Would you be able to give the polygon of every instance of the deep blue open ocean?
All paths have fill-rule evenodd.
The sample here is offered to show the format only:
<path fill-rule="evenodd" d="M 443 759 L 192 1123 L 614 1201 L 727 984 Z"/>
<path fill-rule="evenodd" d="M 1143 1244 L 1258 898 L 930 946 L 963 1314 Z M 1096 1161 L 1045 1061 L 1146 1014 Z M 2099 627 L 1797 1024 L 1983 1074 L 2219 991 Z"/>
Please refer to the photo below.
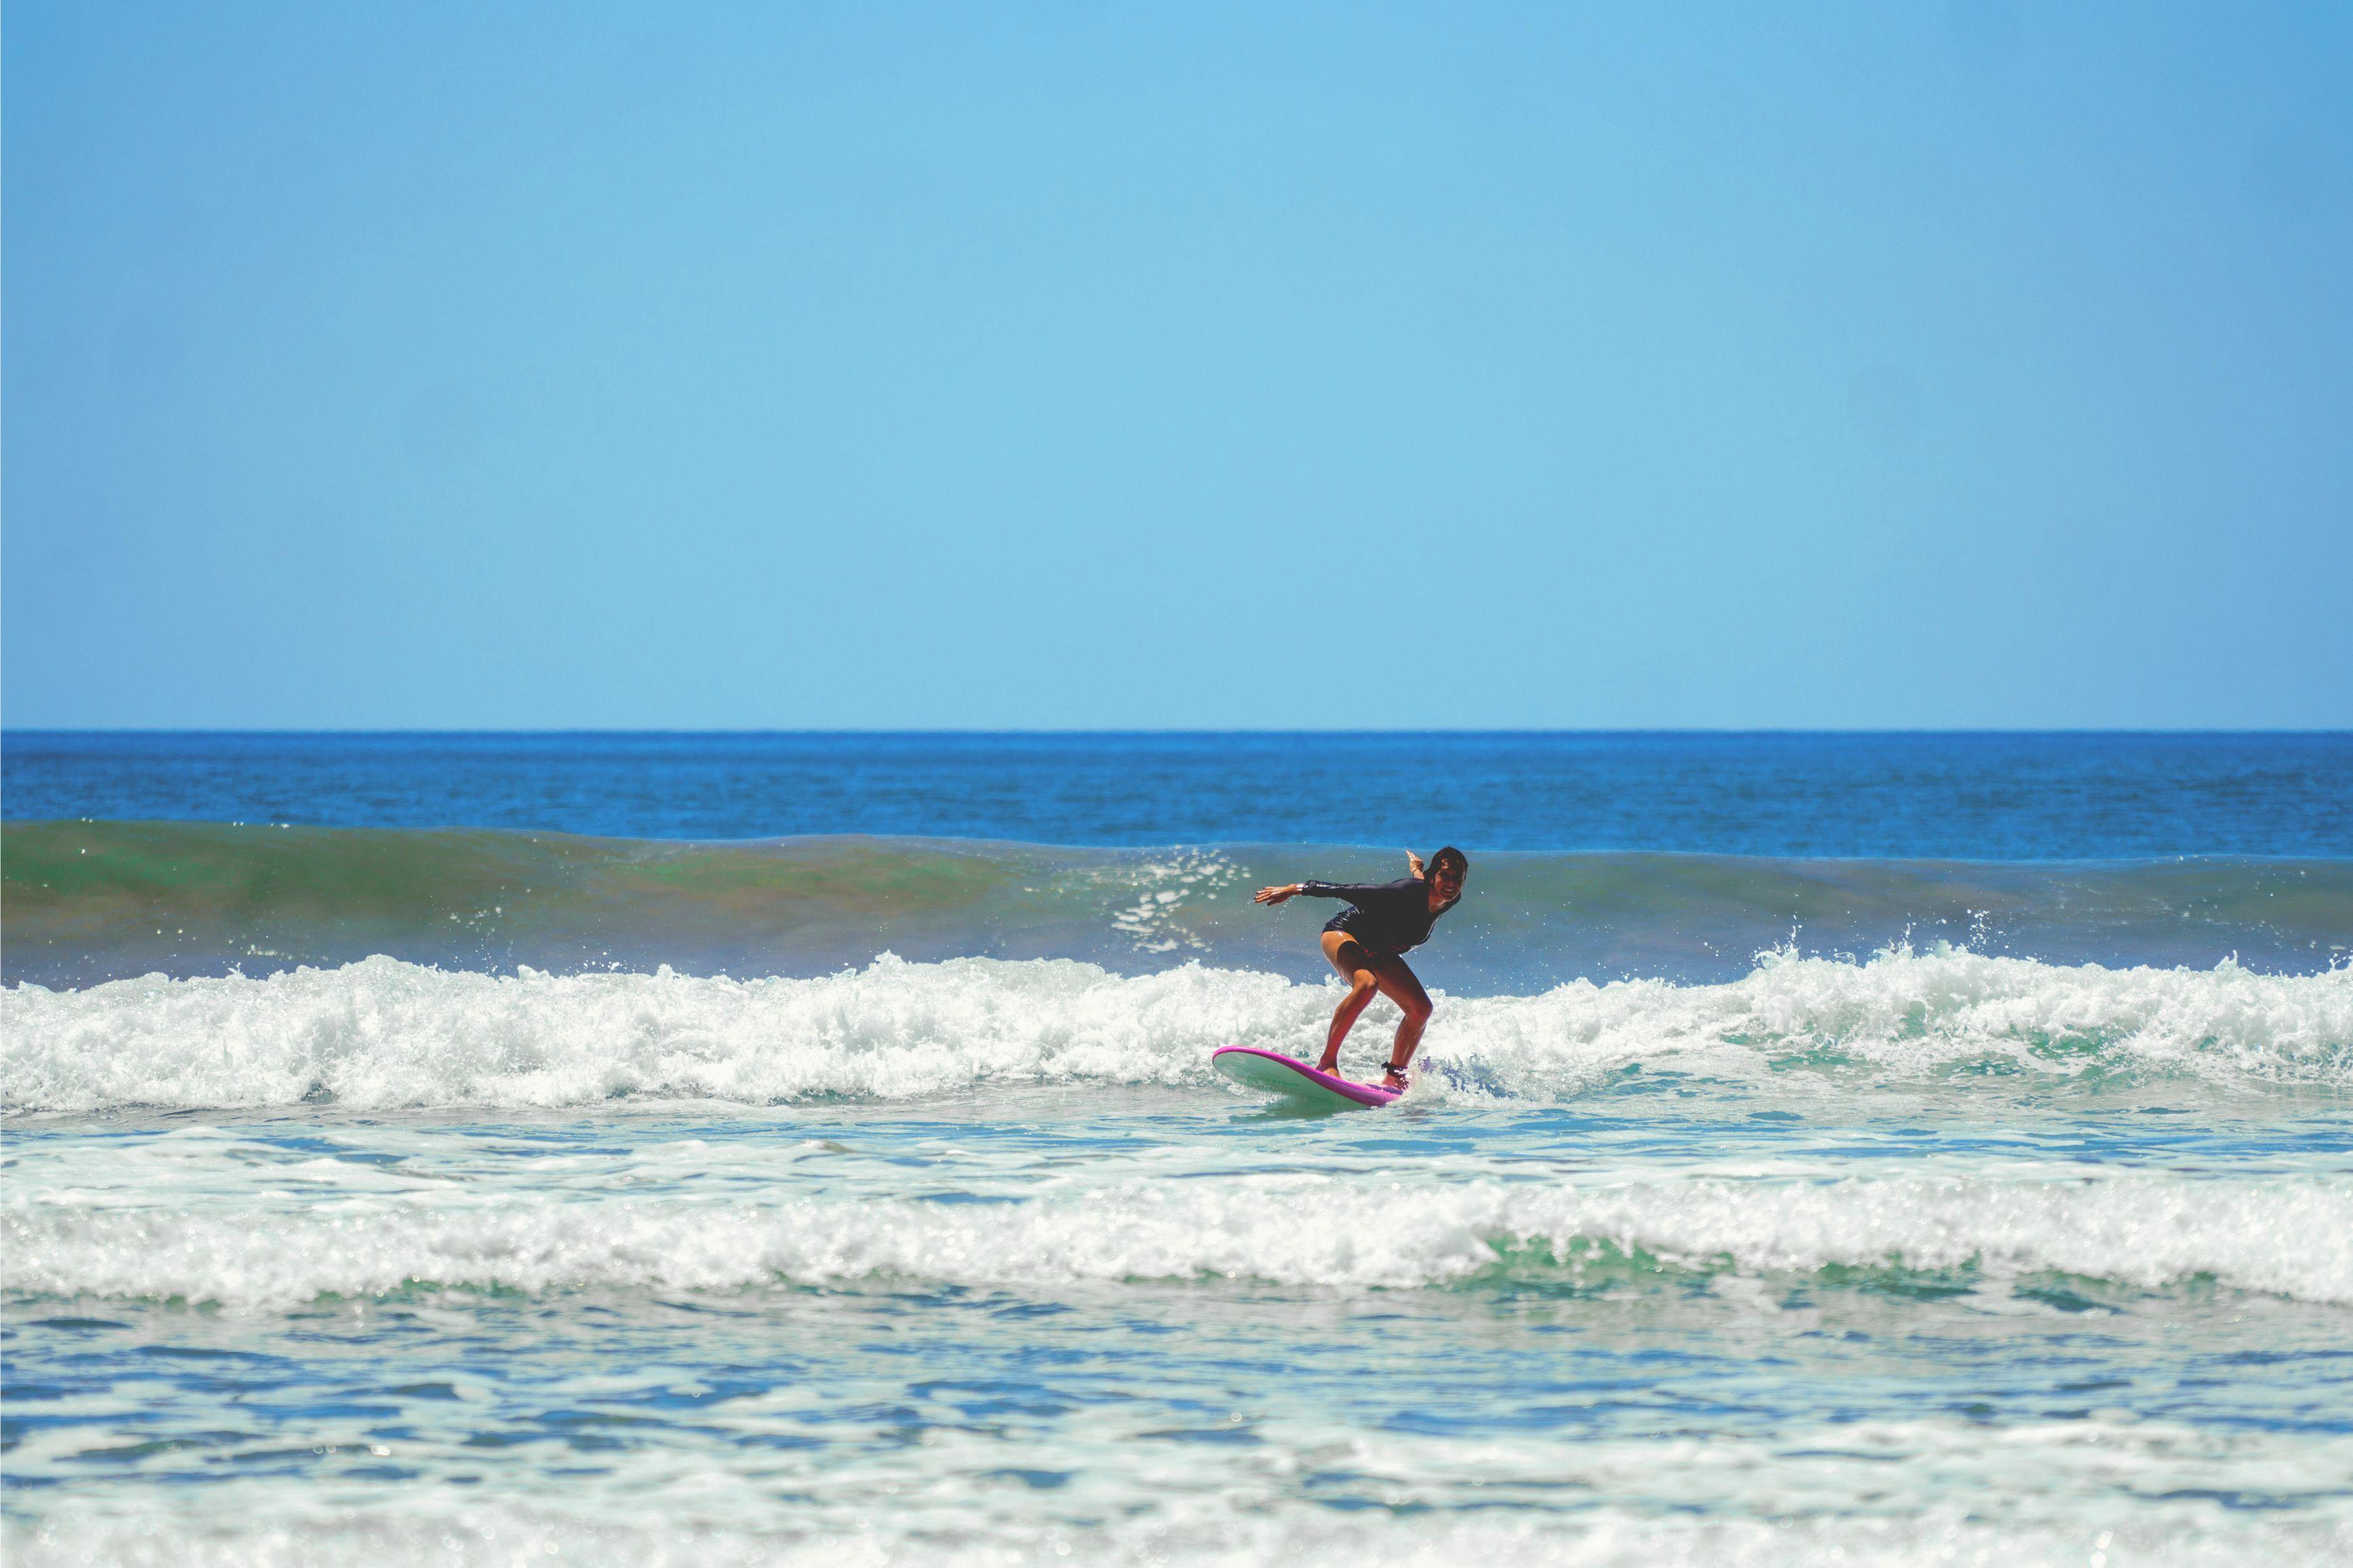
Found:
<path fill-rule="evenodd" d="M 0 743 L 0 1529 L 15 1563 L 2319 1563 L 2353 1554 L 2353 735 L 165 735 L 8 732 Z M 1314 945 L 1331 904 L 1252 905 L 1262 882 L 1385 879 L 1446 842 L 1471 855 L 1467 897 L 1410 959 L 1438 1001 L 1409 1093 L 1387 1110 L 1303 1115 L 1216 1078 L 1208 1054 L 1230 1042 L 1312 1057 L 1341 990 Z M 1357 1027 L 1343 1066 L 1372 1077 L 1398 1017 L 1383 1002 Z"/>

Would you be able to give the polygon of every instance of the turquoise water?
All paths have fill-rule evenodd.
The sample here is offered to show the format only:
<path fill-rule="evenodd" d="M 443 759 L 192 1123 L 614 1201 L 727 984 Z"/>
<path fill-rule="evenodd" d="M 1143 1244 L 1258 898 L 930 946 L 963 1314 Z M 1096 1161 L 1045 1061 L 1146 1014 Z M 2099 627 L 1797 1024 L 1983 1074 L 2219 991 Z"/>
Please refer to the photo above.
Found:
<path fill-rule="evenodd" d="M 2248 789 L 2232 855 L 2166 857 L 1826 859 L 1679 839 L 1670 812 L 1637 845 L 1472 847 L 1472 896 L 1428 950 L 1439 1002 L 1413 1090 L 1389 1111 L 1286 1115 L 1207 1071 L 1216 1044 L 1311 1050 L 1336 994 L 1310 962 L 1314 912 L 1248 907 L 1249 886 L 1292 868 L 1346 875 L 1394 852 L 1222 838 L 1160 849 L 925 837 L 722 844 L 327 821 L 294 827 L 8 822 L 0 1050 L 4 1529 L 13 1562 L 787 1562 L 2330 1563 L 2353 1552 L 2353 902 L 2346 859 L 2291 851 L 2303 795 Z M 1824 826 L 1870 795 L 1846 757 L 1819 769 L 1807 808 Z M 604 741 L 584 773 L 546 757 L 525 801 L 575 794 L 616 767 Z M 1992 747 L 1949 788 L 1991 799 L 2010 753 Z M 1368 1070 L 1396 1017 L 1382 1005 L 1347 1058 Z M 1729 775 L 1684 781 L 1736 819 L 1744 787 Z M 950 755 L 930 786 L 944 800 L 975 777 Z M 2097 747 L 2066 763 L 2097 794 Z"/>

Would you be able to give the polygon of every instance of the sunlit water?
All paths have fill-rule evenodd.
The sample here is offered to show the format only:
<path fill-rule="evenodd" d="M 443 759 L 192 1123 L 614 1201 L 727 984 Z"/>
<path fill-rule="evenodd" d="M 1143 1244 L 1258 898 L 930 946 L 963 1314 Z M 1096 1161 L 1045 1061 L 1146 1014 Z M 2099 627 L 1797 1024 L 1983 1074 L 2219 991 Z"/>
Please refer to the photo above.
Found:
<path fill-rule="evenodd" d="M 0 989 L 0 1255 L 5 1261 L 0 1519 L 11 1563 L 2324 1563 L 2353 1558 L 2353 922 L 2343 858 L 2084 867 L 1481 858 L 1490 904 L 1432 944 L 1441 996 L 1413 1091 L 1388 1111 L 1284 1115 L 1207 1070 L 1217 1043 L 1310 1051 L 1335 998 L 1301 932 L 1240 900 L 1299 847 L 1095 860 L 997 846 L 742 848 L 684 861 L 647 842 L 580 850 L 430 836 L 266 841 L 10 824 L 8 924 L 40 934 L 39 982 Z M 523 968 L 438 947 L 434 887 L 522 864 L 542 889 L 569 855 L 557 916 L 682 962 Z M 1695 928 L 1748 931 L 1802 885 L 1857 951 L 1823 951 L 1781 926 L 1767 950 L 1558 973 L 1609 898 L 1629 953 L 1692 950 Z M 342 942 L 364 918 L 407 956 L 226 964 L 233 942 Z M 772 973 L 717 974 L 702 943 L 733 919 L 781 933 Z M 1381 1006 L 1347 1058 L 1368 1073 L 1396 1017 Z M 998 880 L 1039 900 L 1018 927 L 990 922 Z M 872 960 L 890 944 L 991 956 Z M 857 902 L 879 864 L 899 903 Z"/>
<path fill-rule="evenodd" d="M 2336 1100 L 2292 1093 L 1838 1089 L 1808 1075 L 1757 1088 L 1629 1084 L 1549 1107 L 1435 1102 L 1379 1114 L 1289 1118 L 1215 1087 L 960 1091 L 892 1105 L 649 1105 L 580 1116 L 282 1113 L 26 1121 L 13 1131 L 6 1167 L 11 1537 L 30 1555 L 244 1561 L 395 1556 L 465 1561 L 1020 1558 L 1456 1560 L 1472 1551 L 1572 1561 L 1853 1557 L 2151 1561 L 2331 1561 L 2353 1542 L 2353 1121 Z"/>

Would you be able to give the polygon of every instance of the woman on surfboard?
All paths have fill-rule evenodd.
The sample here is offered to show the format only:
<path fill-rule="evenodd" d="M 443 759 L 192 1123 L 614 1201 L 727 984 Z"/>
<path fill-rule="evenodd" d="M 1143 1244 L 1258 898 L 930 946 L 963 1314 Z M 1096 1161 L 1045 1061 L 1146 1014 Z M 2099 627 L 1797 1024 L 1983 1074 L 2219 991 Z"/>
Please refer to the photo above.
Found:
<path fill-rule="evenodd" d="M 1277 906 L 1298 895 L 1346 900 L 1349 905 L 1324 926 L 1321 941 L 1324 956 L 1348 983 L 1348 992 L 1335 1012 L 1318 1070 L 1336 1074 L 1340 1046 L 1377 990 L 1403 1010 L 1384 1084 L 1401 1092 L 1407 1086 L 1406 1071 L 1432 1011 L 1432 1002 L 1400 954 L 1426 941 L 1436 920 L 1460 900 L 1467 872 L 1467 856 L 1449 846 L 1437 851 L 1427 864 L 1409 850 L 1409 878 L 1385 884 L 1332 884 L 1314 880 L 1258 890 L 1256 903 Z"/>

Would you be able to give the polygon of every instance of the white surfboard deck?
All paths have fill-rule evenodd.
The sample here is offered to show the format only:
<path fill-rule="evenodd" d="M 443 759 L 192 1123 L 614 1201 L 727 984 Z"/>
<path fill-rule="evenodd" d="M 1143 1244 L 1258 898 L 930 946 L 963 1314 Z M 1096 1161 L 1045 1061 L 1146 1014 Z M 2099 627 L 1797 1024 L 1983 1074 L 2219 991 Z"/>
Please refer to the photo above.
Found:
<path fill-rule="evenodd" d="M 1385 1106 L 1398 1099 L 1400 1092 L 1380 1086 L 1356 1082 L 1323 1072 L 1303 1061 L 1276 1053 L 1231 1045 L 1212 1052 L 1212 1066 L 1229 1079 L 1246 1087 L 1278 1095 L 1294 1103 L 1335 1110 L 1371 1109 Z"/>

